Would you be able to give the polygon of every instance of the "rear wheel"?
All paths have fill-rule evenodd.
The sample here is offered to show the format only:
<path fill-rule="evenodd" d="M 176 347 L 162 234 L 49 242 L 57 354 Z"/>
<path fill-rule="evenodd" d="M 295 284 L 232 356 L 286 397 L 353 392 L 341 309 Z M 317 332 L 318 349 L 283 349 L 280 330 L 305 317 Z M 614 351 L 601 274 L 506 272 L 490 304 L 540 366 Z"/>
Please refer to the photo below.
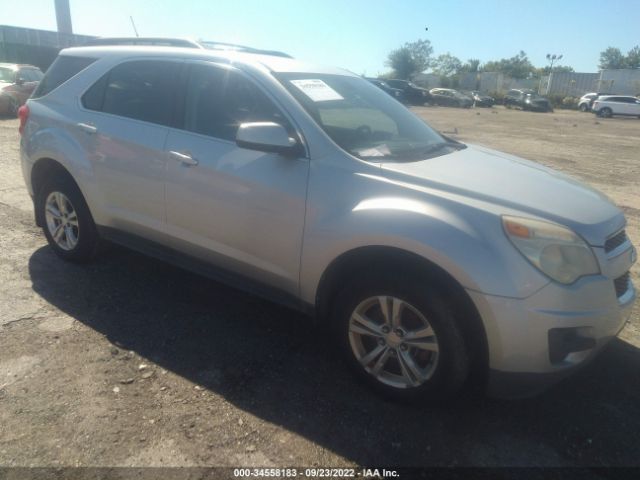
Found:
<path fill-rule="evenodd" d="M 13 117 L 17 117 L 18 115 L 18 111 L 20 107 L 18 100 L 14 98 L 10 97 L 9 100 L 9 115 Z"/>
<path fill-rule="evenodd" d="M 580 111 L 585 112 L 587 112 L 589 109 L 588 105 L 584 103 L 579 106 Z"/>
<path fill-rule="evenodd" d="M 88 207 L 77 185 L 68 177 L 60 176 L 49 179 L 43 186 L 38 194 L 36 207 L 39 211 L 40 216 L 44 221 L 43 231 L 50 245 L 58 256 L 68 261 L 77 262 L 85 262 L 93 258 L 97 249 L 99 237 Z"/>
<path fill-rule="evenodd" d="M 456 393 L 462 386 L 468 375 L 469 363 L 466 346 L 451 307 L 445 297 L 425 281 L 418 279 L 403 279 L 387 275 L 363 275 L 338 296 L 335 312 L 335 325 L 339 343 L 348 363 L 357 376 L 384 396 L 404 400 L 440 400 Z"/>

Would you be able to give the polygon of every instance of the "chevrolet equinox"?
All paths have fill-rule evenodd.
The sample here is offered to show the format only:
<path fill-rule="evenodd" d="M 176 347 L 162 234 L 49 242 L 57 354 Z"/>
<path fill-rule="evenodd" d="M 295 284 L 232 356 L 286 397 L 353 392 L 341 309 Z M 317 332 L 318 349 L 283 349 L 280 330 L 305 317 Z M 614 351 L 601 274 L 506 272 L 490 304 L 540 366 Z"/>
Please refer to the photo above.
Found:
<path fill-rule="evenodd" d="M 101 239 L 128 246 L 301 310 L 329 325 L 353 372 L 383 394 L 399 399 L 416 400 L 448 397 L 460 391 L 469 379 L 481 376 L 489 395 L 515 397 L 534 394 L 588 362 L 625 326 L 636 294 L 628 273 L 637 255 L 625 232 L 625 216 L 605 195 L 563 174 L 530 161 L 480 146 L 464 144 L 439 134 L 407 108 L 368 81 L 345 70 L 317 66 L 277 55 L 161 46 L 100 46 L 63 49 L 26 105 L 20 109 L 21 161 L 26 184 L 35 206 L 35 218 L 55 253 L 71 263 L 91 260 Z"/>

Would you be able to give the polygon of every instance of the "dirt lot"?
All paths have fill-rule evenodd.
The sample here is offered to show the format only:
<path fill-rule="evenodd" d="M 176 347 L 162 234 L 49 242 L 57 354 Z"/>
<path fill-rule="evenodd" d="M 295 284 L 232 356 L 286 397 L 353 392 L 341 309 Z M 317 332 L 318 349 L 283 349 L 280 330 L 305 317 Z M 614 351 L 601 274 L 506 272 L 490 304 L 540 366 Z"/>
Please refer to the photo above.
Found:
<path fill-rule="evenodd" d="M 208 280 L 115 247 L 90 266 L 62 264 L 45 245 L 45 238 L 33 224 L 31 203 L 24 188 L 18 160 L 17 120 L 0 119 L 0 281 L 0 466 L 185 466 L 198 465 L 257 466 L 506 465 L 576 466 L 640 465 L 640 304 L 635 307 L 631 324 L 601 357 L 584 371 L 536 399 L 509 403 L 484 399 L 443 408 L 401 406 L 382 401 L 354 382 L 344 370 L 333 349 L 302 316 Z M 636 246 L 640 243 L 640 119 L 597 120 L 590 114 L 567 112 L 540 114 L 506 110 L 422 108 L 415 110 L 438 128 L 464 141 L 482 144 L 538 161 L 577 176 L 607 193 L 626 211 L 630 235 Z M 632 277 L 640 284 L 637 264 Z"/>

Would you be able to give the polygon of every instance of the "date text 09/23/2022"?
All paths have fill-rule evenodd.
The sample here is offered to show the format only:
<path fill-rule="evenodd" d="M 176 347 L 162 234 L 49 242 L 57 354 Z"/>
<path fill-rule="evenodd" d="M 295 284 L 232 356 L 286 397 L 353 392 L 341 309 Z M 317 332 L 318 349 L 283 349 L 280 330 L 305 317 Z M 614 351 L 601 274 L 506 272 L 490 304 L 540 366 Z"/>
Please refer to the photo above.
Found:
<path fill-rule="evenodd" d="M 288 468 L 238 468 L 233 471 L 234 477 L 242 478 L 259 477 L 294 478 L 298 477 L 309 478 L 362 478 L 366 479 L 383 478 L 396 478 L 400 477 L 399 473 L 395 470 L 372 468 L 352 469 L 354 468 L 308 468 L 304 469 Z"/>

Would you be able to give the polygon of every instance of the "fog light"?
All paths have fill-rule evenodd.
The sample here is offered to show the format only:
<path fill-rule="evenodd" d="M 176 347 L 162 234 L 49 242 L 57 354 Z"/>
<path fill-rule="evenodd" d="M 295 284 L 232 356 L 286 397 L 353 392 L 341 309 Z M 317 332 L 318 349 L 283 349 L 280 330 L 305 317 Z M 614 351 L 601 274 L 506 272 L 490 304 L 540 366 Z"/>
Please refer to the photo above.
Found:
<path fill-rule="evenodd" d="M 593 331 L 592 327 L 576 327 L 574 328 L 560 328 L 550 329 L 548 333 L 549 349 L 549 356 L 551 364 L 558 364 L 564 361 L 570 353 L 580 352 L 592 349 L 596 346 L 596 341 L 593 337 Z"/>

